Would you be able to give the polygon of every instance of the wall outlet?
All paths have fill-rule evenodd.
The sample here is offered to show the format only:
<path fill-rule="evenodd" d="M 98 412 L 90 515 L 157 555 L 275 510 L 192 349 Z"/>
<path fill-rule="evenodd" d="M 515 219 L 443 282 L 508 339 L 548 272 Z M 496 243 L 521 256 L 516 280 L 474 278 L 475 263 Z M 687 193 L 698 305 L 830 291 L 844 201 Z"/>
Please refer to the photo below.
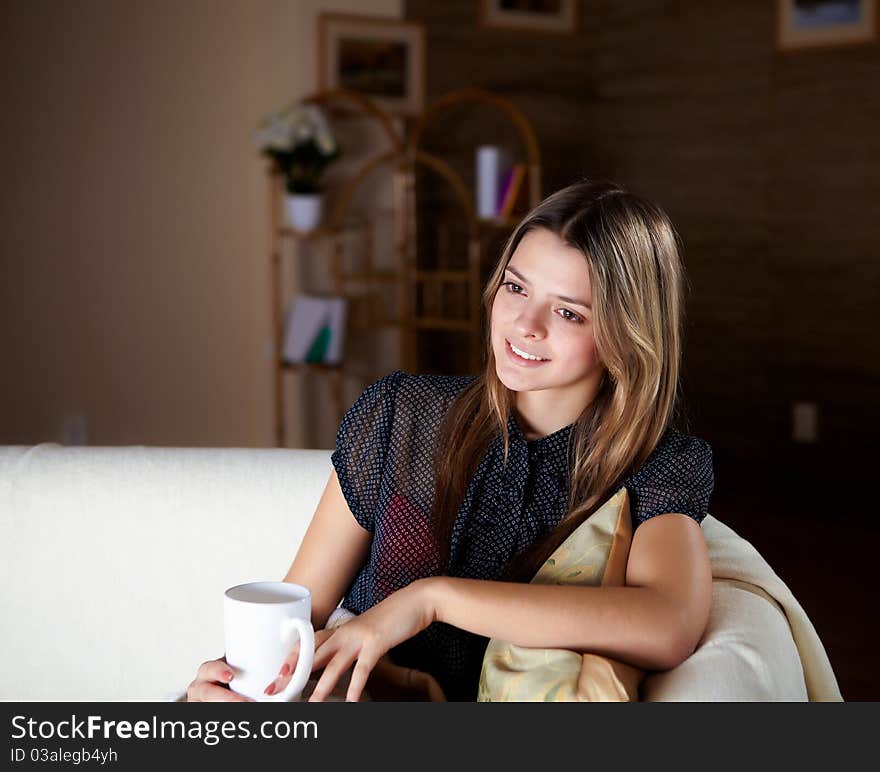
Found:
<path fill-rule="evenodd" d="M 65 417 L 62 422 L 61 437 L 62 444 L 66 446 L 83 446 L 88 444 L 88 429 L 86 416 L 82 414 L 73 414 Z"/>
<path fill-rule="evenodd" d="M 799 402 L 792 405 L 792 438 L 795 442 L 802 443 L 814 443 L 818 442 L 818 407 L 816 403 L 812 402 Z"/>

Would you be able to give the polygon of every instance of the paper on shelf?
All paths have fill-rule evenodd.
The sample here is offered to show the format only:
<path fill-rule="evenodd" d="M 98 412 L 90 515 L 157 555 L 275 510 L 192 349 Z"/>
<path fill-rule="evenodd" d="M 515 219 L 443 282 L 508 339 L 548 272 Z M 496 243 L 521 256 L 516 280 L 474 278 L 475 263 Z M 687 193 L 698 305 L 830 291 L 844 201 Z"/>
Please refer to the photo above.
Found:
<path fill-rule="evenodd" d="M 340 364 L 343 354 L 346 314 L 346 300 L 340 297 L 319 297 L 296 293 L 293 298 L 291 308 L 287 316 L 283 354 L 284 361 L 297 364 L 308 362 L 322 362 L 326 364 Z"/>
<path fill-rule="evenodd" d="M 326 298 L 327 306 L 327 313 L 331 336 L 324 360 L 328 364 L 340 364 L 343 356 L 347 313 L 347 306 L 346 299 L 341 297 Z"/>

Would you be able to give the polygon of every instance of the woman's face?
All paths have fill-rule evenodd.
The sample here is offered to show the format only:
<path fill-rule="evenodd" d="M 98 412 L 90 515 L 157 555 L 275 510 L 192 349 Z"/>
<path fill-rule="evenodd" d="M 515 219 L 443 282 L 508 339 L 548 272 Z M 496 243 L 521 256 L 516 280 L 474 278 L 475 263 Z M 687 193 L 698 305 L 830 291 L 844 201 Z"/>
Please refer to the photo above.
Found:
<path fill-rule="evenodd" d="M 565 244 L 553 233 L 544 228 L 530 231 L 522 238 L 509 262 L 493 303 L 491 319 L 491 339 L 498 377 L 507 388 L 515 392 L 554 389 L 568 402 L 583 390 L 584 406 L 594 398 L 604 370 L 597 355 L 593 329 L 591 284 L 586 259 L 580 251 Z M 541 359 L 524 358 L 524 354 Z"/>

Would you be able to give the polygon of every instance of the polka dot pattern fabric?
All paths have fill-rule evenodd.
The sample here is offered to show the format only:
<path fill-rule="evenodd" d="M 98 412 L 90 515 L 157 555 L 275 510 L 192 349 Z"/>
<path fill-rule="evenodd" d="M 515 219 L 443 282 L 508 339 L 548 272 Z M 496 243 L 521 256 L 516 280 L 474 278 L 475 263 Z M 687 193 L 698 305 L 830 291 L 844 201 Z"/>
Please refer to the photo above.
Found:
<path fill-rule="evenodd" d="M 433 463 L 440 425 L 453 400 L 475 376 L 411 375 L 398 370 L 376 381 L 360 395 L 341 422 L 332 459 L 345 499 L 358 523 L 373 534 L 370 556 L 344 597 L 342 606 L 360 614 L 415 579 L 438 575 L 497 580 L 510 560 L 541 536 L 554 528 L 567 510 L 568 487 L 567 448 L 572 425 L 540 439 L 526 441 L 512 412 L 507 421 L 510 440 L 508 465 L 503 464 L 503 439 L 500 432 L 491 442 L 467 490 L 453 528 L 448 562 L 441 564 L 440 551 L 432 535 L 428 518 L 433 506 Z M 634 528 L 659 513 L 678 512 L 703 521 L 714 484 L 711 447 L 705 442 L 669 428 L 642 467 L 624 482 L 630 494 Z M 450 700 L 475 700 L 482 657 L 489 639 L 437 622 L 390 652 L 394 662 L 434 674 Z"/>

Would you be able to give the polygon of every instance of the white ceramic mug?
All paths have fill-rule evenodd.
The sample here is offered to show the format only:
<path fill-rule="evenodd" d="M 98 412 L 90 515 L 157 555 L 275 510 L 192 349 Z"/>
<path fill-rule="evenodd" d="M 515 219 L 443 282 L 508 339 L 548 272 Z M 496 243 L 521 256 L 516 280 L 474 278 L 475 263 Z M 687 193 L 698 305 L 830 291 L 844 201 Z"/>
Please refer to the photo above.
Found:
<path fill-rule="evenodd" d="M 314 632 L 311 622 L 311 594 L 307 587 L 286 582 L 267 581 L 242 584 L 226 589 L 224 600 L 225 658 L 236 674 L 230 683 L 231 690 L 258 701 L 293 701 L 299 697 L 310 676 L 314 653 Z M 277 695 L 265 695 L 264 690 L 278 676 L 281 666 L 298 639 L 300 644 L 297 664 L 288 686 Z"/>

